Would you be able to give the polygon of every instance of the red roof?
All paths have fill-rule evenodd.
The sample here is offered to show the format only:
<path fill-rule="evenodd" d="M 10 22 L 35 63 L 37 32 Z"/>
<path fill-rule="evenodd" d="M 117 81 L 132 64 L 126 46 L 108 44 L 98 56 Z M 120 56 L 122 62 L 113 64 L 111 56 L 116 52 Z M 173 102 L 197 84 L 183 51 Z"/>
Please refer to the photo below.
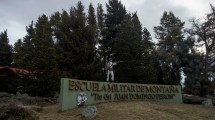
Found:
<path fill-rule="evenodd" d="M 0 66 L 0 70 L 6 70 L 11 72 L 15 74 L 19 73 L 24 74 L 26 74 L 31 73 L 27 70 L 18 68 L 15 68 L 7 66 Z"/>

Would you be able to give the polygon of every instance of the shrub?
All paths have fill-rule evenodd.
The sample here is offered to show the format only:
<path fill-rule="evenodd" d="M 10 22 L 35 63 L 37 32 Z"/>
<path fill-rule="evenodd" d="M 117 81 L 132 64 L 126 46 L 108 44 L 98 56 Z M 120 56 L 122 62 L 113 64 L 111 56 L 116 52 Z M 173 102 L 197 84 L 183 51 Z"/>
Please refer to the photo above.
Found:
<path fill-rule="evenodd" d="M 0 120 L 37 120 L 39 119 L 35 114 L 34 112 L 25 108 L 19 106 L 15 104 L 9 104 L 4 106 L 3 106 L 0 111 Z"/>

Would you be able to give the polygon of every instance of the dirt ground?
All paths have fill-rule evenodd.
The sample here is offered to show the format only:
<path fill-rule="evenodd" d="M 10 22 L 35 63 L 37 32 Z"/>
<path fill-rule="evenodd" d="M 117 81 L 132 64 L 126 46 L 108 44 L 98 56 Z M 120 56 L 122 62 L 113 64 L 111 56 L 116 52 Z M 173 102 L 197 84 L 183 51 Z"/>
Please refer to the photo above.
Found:
<path fill-rule="evenodd" d="M 215 107 L 209 108 L 202 105 L 177 104 L 163 103 L 152 102 L 142 101 L 135 101 L 131 102 L 116 102 L 97 104 L 96 106 L 98 110 L 96 118 L 93 119 L 95 120 L 215 120 Z M 58 105 L 56 104 L 57 105 L 53 105 L 45 107 L 44 107 L 42 112 L 38 113 L 40 120 L 86 120 L 88 119 L 82 117 L 81 114 L 83 108 L 78 108 L 61 112 L 58 111 Z"/>

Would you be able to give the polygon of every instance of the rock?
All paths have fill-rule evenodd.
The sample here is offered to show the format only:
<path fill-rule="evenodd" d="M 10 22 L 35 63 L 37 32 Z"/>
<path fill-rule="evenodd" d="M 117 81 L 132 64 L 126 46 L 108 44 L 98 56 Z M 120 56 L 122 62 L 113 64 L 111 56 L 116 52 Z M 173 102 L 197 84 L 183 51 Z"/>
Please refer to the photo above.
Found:
<path fill-rule="evenodd" d="M 97 107 L 95 106 L 88 106 L 84 108 L 82 112 L 82 116 L 86 117 L 87 118 L 91 119 L 95 117 L 96 117 L 97 111 Z"/>
<path fill-rule="evenodd" d="M 202 105 L 209 107 L 213 107 L 212 99 L 207 99 L 201 103 L 204 104 Z"/>

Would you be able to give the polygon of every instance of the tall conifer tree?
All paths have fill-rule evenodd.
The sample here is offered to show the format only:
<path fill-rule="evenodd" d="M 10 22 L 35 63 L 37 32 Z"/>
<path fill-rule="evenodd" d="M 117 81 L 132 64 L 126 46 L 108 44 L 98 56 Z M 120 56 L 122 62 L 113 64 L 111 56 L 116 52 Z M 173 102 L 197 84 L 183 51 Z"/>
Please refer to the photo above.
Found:
<path fill-rule="evenodd" d="M 97 9 L 97 21 L 98 35 L 98 39 L 101 45 L 103 38 L 104 40 L 105 30 L 105 16 L 104 11 L 102 5 L 103 4 L 98 4 Z"/>
<path fill-rule="evenodd" d="M 7 31 L 5 29 L 5 31 L 0 33 L 0 66 L 11 66 L 12 60 L 12 47 L 13 46 L 9 45 L 9 40 L 7 35 Z"/>
<path fill-rule="evenodd" d="M 54 42 L 52 38 L 52 33 L 51 26 L 49 22 L 48 17 L 45 15 L 43 15 L 39 17 L 35 25 L 35 35 L 34 35 L 32 40 L 34 47 L 33 55 L 34 55 L 32 60 L 33 66 L 34 71 L 36 71 L 36 76 L 39 81 L 39 86 L 41 86 L 40 90 L 39 88 L 38 90 L 38 94 L 41 95 L 54 94 L 51 92 L 55 92 L 59 87 L 59 81 L 57 69 L 57 65 L 55 59 L 56 55 L 55 53 Z"/>
<path fill-rule="evenodd" d="M 22 49 L 23 51 L 23 60 L 21 64 L 22 66 L 22 68 L 24 68 L 28 70 L 32 70 L 33 68 L 33 58 L 34 46 L 32 40 L 35 34 L 34 31 L 34 25 L 33 20 L 30 25 L 26 27 L 27 34 L 23 39 Z"/>
<path fill-rule="evenodd" d="M 143 77 L 144 83 L 157 84 L 163 84 L 163 82 L 160 72 L 161 74 L 161 69 L 159 65 L 158 60 L 157 53 L 155 47 L 155 43 L 152 42 L 152 38 L 150 33 L 145 27 L 143 30 L 143 66 L 144 70 L 143 75 L 144 73 Z"/>
<path fill-rule="evenodd" d="M 207 14 L 206 19 L 205 21 L 201 23 L 197 20 L 193 19 L 191 20 L 192 26 L 192 28 L 188 31 L 191 36 L 193 36 L 197 37 L 197 40 L 195 40 L 199 43 L 203 43 L 203 44 L 205 48 L 205 53 L 203 59 L 203 72 L 202 70 L 200 74 L 202 74 L 205 76 L 199 81 L 201 88 L 201 96 L 205 96 L 207 94 L 208 90 L 208 86 L 210 82 L 210 80 L 215 80 L 215 56 L 215 30 L 214 32 L 215 26 L 215 7 L 212 5 L 210 5 L 211 9 L 211 12 Z"/>
<path fill-rule="evenodd" d="M 154 27 L 155 34 L 159 41 L 158 43 L 159 59 L 163 73 L 163 79 L 165 82 L 165 84 L 180 84 L 181 76 L 181 66 L 180 54 L 181 54 L 180 50 L 182 49 L 181 42 L 183 42 L 183 37 L 184 39 L 183 32 L 184 22 L 183 22 L 171 12 L 164 12 L 164 13 L 161 19 L 160 26 L 158 26 Z"/>
<path fill-rule="evenodd" d="M 87 37 L 86 41 L 87 39 L 88 48 L 87 46 L 88 50 L 87 49 L 88 53 L 86 53 L 90 56 L 86 59 L 88 59 L 88 62 L 92 63 L 96 58 L 95 59 L 96 55 L 95 56 L 96 52 L 96 46 L 95 46 L 97 42 L 97 30 L 96 21 L 95 10 L 92 5 L 91 3 L 89 6 L 87 20 L 87 27 L 86 25 L 88 33 L 86 34 L 89 35 L 85 37 Z"/>
<path fill-rule="evenodd" d="M 142 63 L 143 59 L 142 52 L 143 54 L 142 43 L 142 28 L 136 13 L 132 15 L 128 14 L 128 16 L 127 14 L 121 25 L 117 34 L 114 42 L 115 42 L 113 52 L 114 50 L 115 61 L 123 61 L 120 63 L 115 67 L 116 71 L 116 78 L 118 82 L 139 82 L 139 80 L 141 80 L 143 74 Z"/>
<path fill-rule="evenodd" d="M 105 44 L 103 44 L 106 49 L 107 53 L 107 55 L 111 53 L 113 48 L 114 42 L 114 40 L 118 32 L 119 27 L 120 27 L 123 20 L 126 14 L 127 13 L 125 8 L 121 2 L 117 0 L 109 0 L 108 3 L 107 5 L 106 3 L 107 13 L 105 15 L 105 23 L 107 28 L 107 32 L 105 36 L 104 43 Z"/>
<path fill-rule="evenodd" d="M 15 41 L 14 48 L 13 59 L 14 63 L 13 61 L 13 66 L 19 68 L 23 68 L 23 64 L 24 60 L 23 61 L 24 57 L 24 53 L 22 45 L 23 46 L 22 40 L 20 39 L 18 39 L 16 43 Z"/>
<path fill-rule="evenodd" d="M 103 68 L 105 68 L 106 62 L 107 62 L 107 58 L 106 51 L 107 51 L 106 47 L 105 38 L 107 31 L 107 29 L 105 29 L 105 16 L 104 11 L 102 5 L 103 4 L 98 4 L 97 9 L 97 25 L 98 37 L 97 35 L 98 43 L 99 43 L 98 46 L 98 54 L 101 59 Z M 105 72 L 104 70 L 103 72 Z"/>
<path fill-rule="evenodd" d="M 74 21 L 73 19 L 72 12 L 74 12 L 74 10 L 71 6 L 70 13 L 70 15 L 67 11 L 63 10 L 62 13 L 58 13 L 58 12 L 52 15 L 50 19 L 50 22 L 53 30 L 56 43 L 57 53 L 56 51 L 57 55 L 56 58 L 58 67 L 61 73 L 61 77 L 72 77 L 72 74 L 74 74 L 73 70 L 72 70 L 74 66 L 73 62 L 75 61 L 73 60 L 74 56 L 73 54 L 74 48 L 74 34 L 72 26 Z"/>

